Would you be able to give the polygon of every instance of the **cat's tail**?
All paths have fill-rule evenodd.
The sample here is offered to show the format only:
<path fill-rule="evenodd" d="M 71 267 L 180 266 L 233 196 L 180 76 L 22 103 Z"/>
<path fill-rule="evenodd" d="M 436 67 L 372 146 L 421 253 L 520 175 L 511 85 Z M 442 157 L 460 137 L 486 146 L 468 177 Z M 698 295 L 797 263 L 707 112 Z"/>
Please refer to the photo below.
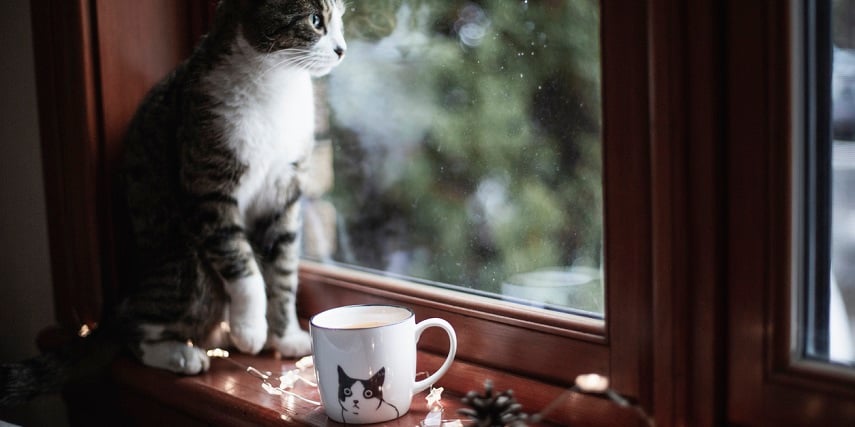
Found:
<path fill-rule="evenodd" d="M 121 345 L 110 337 L 110 333 L 97 330 L 85 338 L 76 337 L 73 341 L 58 350 L 45 353 L 36 357 L 15 363 L 0 363 L 0 408 L 17 406 L 41 395 L 59 392 L 67 384 L 93 377 L 106 371 L 121 349 Z"/>

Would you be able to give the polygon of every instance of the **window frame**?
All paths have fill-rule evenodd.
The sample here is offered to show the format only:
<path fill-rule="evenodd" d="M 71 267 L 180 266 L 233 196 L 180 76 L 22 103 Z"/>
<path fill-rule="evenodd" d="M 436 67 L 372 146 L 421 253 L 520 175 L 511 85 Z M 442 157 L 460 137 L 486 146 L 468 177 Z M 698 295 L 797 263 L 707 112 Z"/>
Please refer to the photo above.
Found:
<path fill-rule="evenodd" d="M 773 425 L 777 422 L 828 423 L 852 420 L 855 382 L 790 365 L 791 202 L 790 75 L 789 13 L 785 2 L 647 0 L 601 0 L 606 307 L 606 326 L 551 318 L 504 305 L 487 309 L 479 298 L 402 285 L 399 281 L 304 263 L 301 269 L 302 318 L 326 306 L 366 300 L 386 300 L 415 306 L 418 317 L 448 317 L 461 333 L 461 353 L 448 379 L 458 392 L 480 388 L 489 376 L 498 387 L 515 389 L 527 408 L 543 407 L 579 373 L 594 371 L 609 375 L 613 388 L 639 400 L 662 425 Z M 111 300 L 124 266 L 121 219 L 111 175 L 117 168 L 121 132 L 143 91 L 187 53 L 211 17 L 211 0 L 128 2 L 109 0 L 31 0 L 42 146 L 57 320 L 70 329 L 99 320 L 102 300 Z M 595 399 L 569 400 L 559 420 L 610 426 L 613 407 Z M 440 336 L 425 335 L 423 358 L 430 361 L 445 345 Z M 530 352 L 522 366 L 514 355 L 522 348 L 544 349 Z M 136 51 L 141 62 L 127 63 L 120 54 Z M 153 71 L 140 75 L 133 63 L 149 65 Z M 166 32 L 163 23 L 176 24 Z"/>
<path fill-rule="evenodd" d="M 802 248 L 802 252 L 792 253 L 794 269 L 793 288 L 795 301 L 793 317 L 802 327 L 795 331 L 791 345 L 792 358 L 805 358 L 800 349 L 825 353 L 829 352 L 829 341 L 807 331 L 812 330 L 829 330 L 828 313 L 811 312 L 810 307 L 830 306 L 828 284 L 830 280 L 831 237 L 831 79 L 832 67 L 831 36 L 831 3 L 824 1 L 790 1 L 791 37 L 792 122 L 793 190 L 793 225 L 794 229 L 793 248 Z"/>
<path fill-rule="evenodd" d="M 339 277 L 327 268 L 303 264 L 301 295 L 305 302 L 301 312 L 304 318 L 322 305 L 388 297 L 415 306 L 418 316 L 439 315 L 461 325 L 460 371 L 457 392 L 479 388 L 488 377 L 495 376 L 497 386 L 526 387 L 530 407 L 543 407 L 580 373 L 594 372 L 609 375 L 612 386 L 652 408 L 652 349 L 656 338 L 651 331 L 652 318 L 654 241 L 663 242 L 656 256 L 661 267 L 669 263 L 670 240 L 652 233 L 650 98 L 650 71 L 665 69 L 649 62 L 650 36 L 669 40 L 672 33 L 653 33 L 649 16 L 672 13 L 670 2 L 603 1 L 601 11 L 602 77 L 607 84 L 603 90 L 603 118 L 617 125 L 603 127 L 603 141 L 627 141 L 604 144 L 605 256 L 605 274 L 609 282 L 623 285 L 606 287 L 608 320 L 603 329 L 586 321 L 552 320 L 546 326 L 531 323 L 550 319 L 531 315 L 512 320 L 509 314 L 524 314 L 520 308 L 487 309 L 469 295 L 446 298 L 413 286 L 414 294 L 403 294 L 398 283 L 350 274 Z M 197 0 L 182 6 L 170 1 L 124 3 L 111 0 L 32 0 L 40 114 L 46 180 L 57 320 L 72 331 L 82 323 L 95 323 L 100 318 L 101 301 L 111 301 L 123 276 L 125 248 L 122 233 L 127 231 L 114 187 L 113 174 L 118 168 L 121 134 L 145 89 L 176 63 L 176 58 L 189 52 L 188 40 L 194 40 L 211 17 L 210 0 Z M 582 397 L 583 407 L 565 411 L 564 416 L 608 420 L 613 407 Z M 514 354 L 521 344 L 528 348 L 557 349 L 561 352 L 530 352 L 531 359 L 521 364 Z M 476 338 L 487 333 L 496 338 L 487 347 L 475 346 Z M 425 348 L 429 351 L 444 345 L 425 336 Z M 187 32 L 162 27 L 183 21 Z M 129 64 L 121 53 L 136 52 L 141 55 Z M 133 64 L 146 64 L 148 72 L 140 74 Z M 662 203 L 668 203 L 670 188 L 661 192 Z M 146 50 L 138 50 L 140 40 L 146 40 Z M 683 144 L 675 136 L 667 144 Z M 148 39 L 149 31 L 162 37 Z M 83 200 L 65 195 L 87 195 Z M 683 215 L 682 207 L 672 214 Z"/>
<path fill-rule="evenodd" d="M 794 102 L 799 88 L 792 83 L 803 77 L 795 66 L 801 62 L 790 22 L 800 17 L 790 9 L 792 2 L 768 2 L 749 5 L 732 0 L 728 6 L 731 25 L 725 36 L 731 48 L 728 52 L 728 85 L 724 91 L 732 95 L 726 104 L 729 110 L 726 137 L 729 164 L 727 189 L 728 197 L 727 298 L 728 328 L 727 405 L 728 421 L 744 425 L 831 425 L 855 418 L 855 378 L 816 363 L 795 360 L 792 341 L 798 332 L 793 316 L 798 296 L 793 290 L 801 275 L 794 269 L 801 257 L 796 249 L 800 243 L 793 206 L 804 201 L 793 198 L 793 190 L 802 184 L 794 177 L 793 168 L 798 160 L 800 131 L 805 111 Z"/>
<path fill-rule="evenodd" d="M 437 316 L 445 318 L 457 327 L 459 337 L 458 359 L 503 372 L 544 381 L 551 384 L 570 385 L 578 374 L 594 372 L 610 376 L 613 386 L 632 396 L 641 396 L 643 379 L 636 367 L 642 363 L 638 350 L 648 338 L 646 330 L 632 326 L 646 323 L 644 304 L 632 304 L 648 299 L 651 254 L 648 225 L 650 220 L 648 123 L 646 41 L 646 5 L 638 2 L 602 2 L 601 7 L 601 26 L 621 30 L 608 33 L 601 31 L 602 80 L 616 83 L 603 88 L 603 123 L 621 120 L 621 126 L 603 126 L 603 141 L 633 141 L 632 145 L 603 143 L 605 250 L 604 274 L 607 283 L 621 283 L 622 286 L 606 286 L 606 324 L 584 318 L 515 305 L 467 294 L 433 288 L 351 270 L 304 261 L 301 266 L 301 315 L 305 317 L 335 305 L 384 301 L 405 304 L 413 308 L 419 318 Z M 429 335 L 420 343 L 424 349 L 440 353 L 446 344 L 439 335 L 436 342 Z M 519 353 L 512 348 L 539 348 L 561 351 Z M 626 182 L 635 182 L 638 190 L 626 195 Z M 477 388 L 480 379 L 468 384 Z M 613 351 L 617 347 L 627 351 Z"/>

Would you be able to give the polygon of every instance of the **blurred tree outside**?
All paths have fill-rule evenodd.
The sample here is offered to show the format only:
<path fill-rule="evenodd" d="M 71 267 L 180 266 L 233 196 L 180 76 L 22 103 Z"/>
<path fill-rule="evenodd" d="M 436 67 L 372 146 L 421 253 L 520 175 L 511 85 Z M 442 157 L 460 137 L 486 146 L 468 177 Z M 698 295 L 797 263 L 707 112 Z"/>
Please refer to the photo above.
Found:
<path fill-rule="evenodd" d="M 597 0 L 493 0 L 471 1 L 425 0 L 352 1 L 345 16 L 349 49 L 345 62 L 326 79 L 334 153 L 335 186 L 328 199 L 337 207 L 339 227 L 336 261 L 500 295 L 511 277 L 545 269 L 585 271 L 592 276 L 593 294 L 589 302 L 540 301 L 602 314 L 602 190 L 599 14 Z"/>

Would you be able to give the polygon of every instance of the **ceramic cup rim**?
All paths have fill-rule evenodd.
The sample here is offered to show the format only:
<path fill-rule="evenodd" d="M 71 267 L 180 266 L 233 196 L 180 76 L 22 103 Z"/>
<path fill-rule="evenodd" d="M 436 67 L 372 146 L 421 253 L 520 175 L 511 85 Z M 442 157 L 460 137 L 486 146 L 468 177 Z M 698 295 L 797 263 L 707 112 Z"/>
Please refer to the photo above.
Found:
<path fill-rule="evenodd" d="M 322 330 L 335 331 L 355 331 L 377 329 L 389 327 L 404 323 L 414 318 L 415 314 L 413 310 L 408 307 L 391 304 L 356 304 L 334 307 L 323 311 L 311 317 L 310 322 L 311 327 Z M 379 307 L 404 311 L 408 314 L 397 320 L 379 325 L 360 327 L 342 327 L 321 325 L 317 323 L 320 318 L 334 311 L 353 310 L 373 308 L 381 308 Z"/>

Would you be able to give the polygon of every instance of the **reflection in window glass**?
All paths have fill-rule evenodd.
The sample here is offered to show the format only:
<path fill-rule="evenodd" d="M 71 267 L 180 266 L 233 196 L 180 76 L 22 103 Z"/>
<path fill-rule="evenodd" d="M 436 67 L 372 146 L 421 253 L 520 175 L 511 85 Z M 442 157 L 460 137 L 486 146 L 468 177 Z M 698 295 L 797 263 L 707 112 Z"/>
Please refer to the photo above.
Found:
<path fill-rule="evenodd" d="M 347 59 L 325 80 L 334 160 L 334 187 L 325 198 L 336 210 L 336 230 L 327 261 L 339 262 L 455 288 L 562 309 L 575 309 L 601 317 L 604 310 L 601 271 L 602 245 L 599 17 L 597 0 L 533 2 L 525 1 L 375 0 L 351 3 L 345 18 L 349 33 Z"/>
<path fill-rule="evenodd" d="M 832 360 L 845 363 L 855 361 L 855 346 L 853 346 L 855 326 L 855 0 L 835 0 L 832 4 L 832 37 L 833 47 L 832 86 L 832 136 L 833 140 L 831 156 L 832 170 L 831 215 L 832 219 L 831 236 L 831 285 L 830 298 L 831 306 L 829 355 Z"/>
<path fill-rule="evenodd" d="M 855 276 L 855 0 L 832 0 L 830 4 L 831 33 L 827 43 L 831 43 L 831 61 L 830 79 L 830 141 L 817 140 L 816 144 L 831 144 L 826 154 L 829 158 L 824 164 L 832 170 L 825 183 L 820 180 L 820 185 L 831 185 L 827 201 L 831 206 L 826 214 L 831 223 L 828 242 L 830 262 L 825 266 L 829 271 L 827 295 L 818 296 L 815 301 L 825 303 L 816 312 L 822 316 L 815 326 L 817 332 L 827 330 L 827 340 L 824 332 L 813 338 L 814 346 L 808 346 L 808 356 L 851 366 L 855 360 Z M 817 25 L 817 32 L 824 31 L 822 25 Z M 823 38 L 821 34 L 817 39 L 820 44 Z M 822 4 L 818 16 L 822 17 Z M 822 294 L 819 287 L 817 293 Z"/>

